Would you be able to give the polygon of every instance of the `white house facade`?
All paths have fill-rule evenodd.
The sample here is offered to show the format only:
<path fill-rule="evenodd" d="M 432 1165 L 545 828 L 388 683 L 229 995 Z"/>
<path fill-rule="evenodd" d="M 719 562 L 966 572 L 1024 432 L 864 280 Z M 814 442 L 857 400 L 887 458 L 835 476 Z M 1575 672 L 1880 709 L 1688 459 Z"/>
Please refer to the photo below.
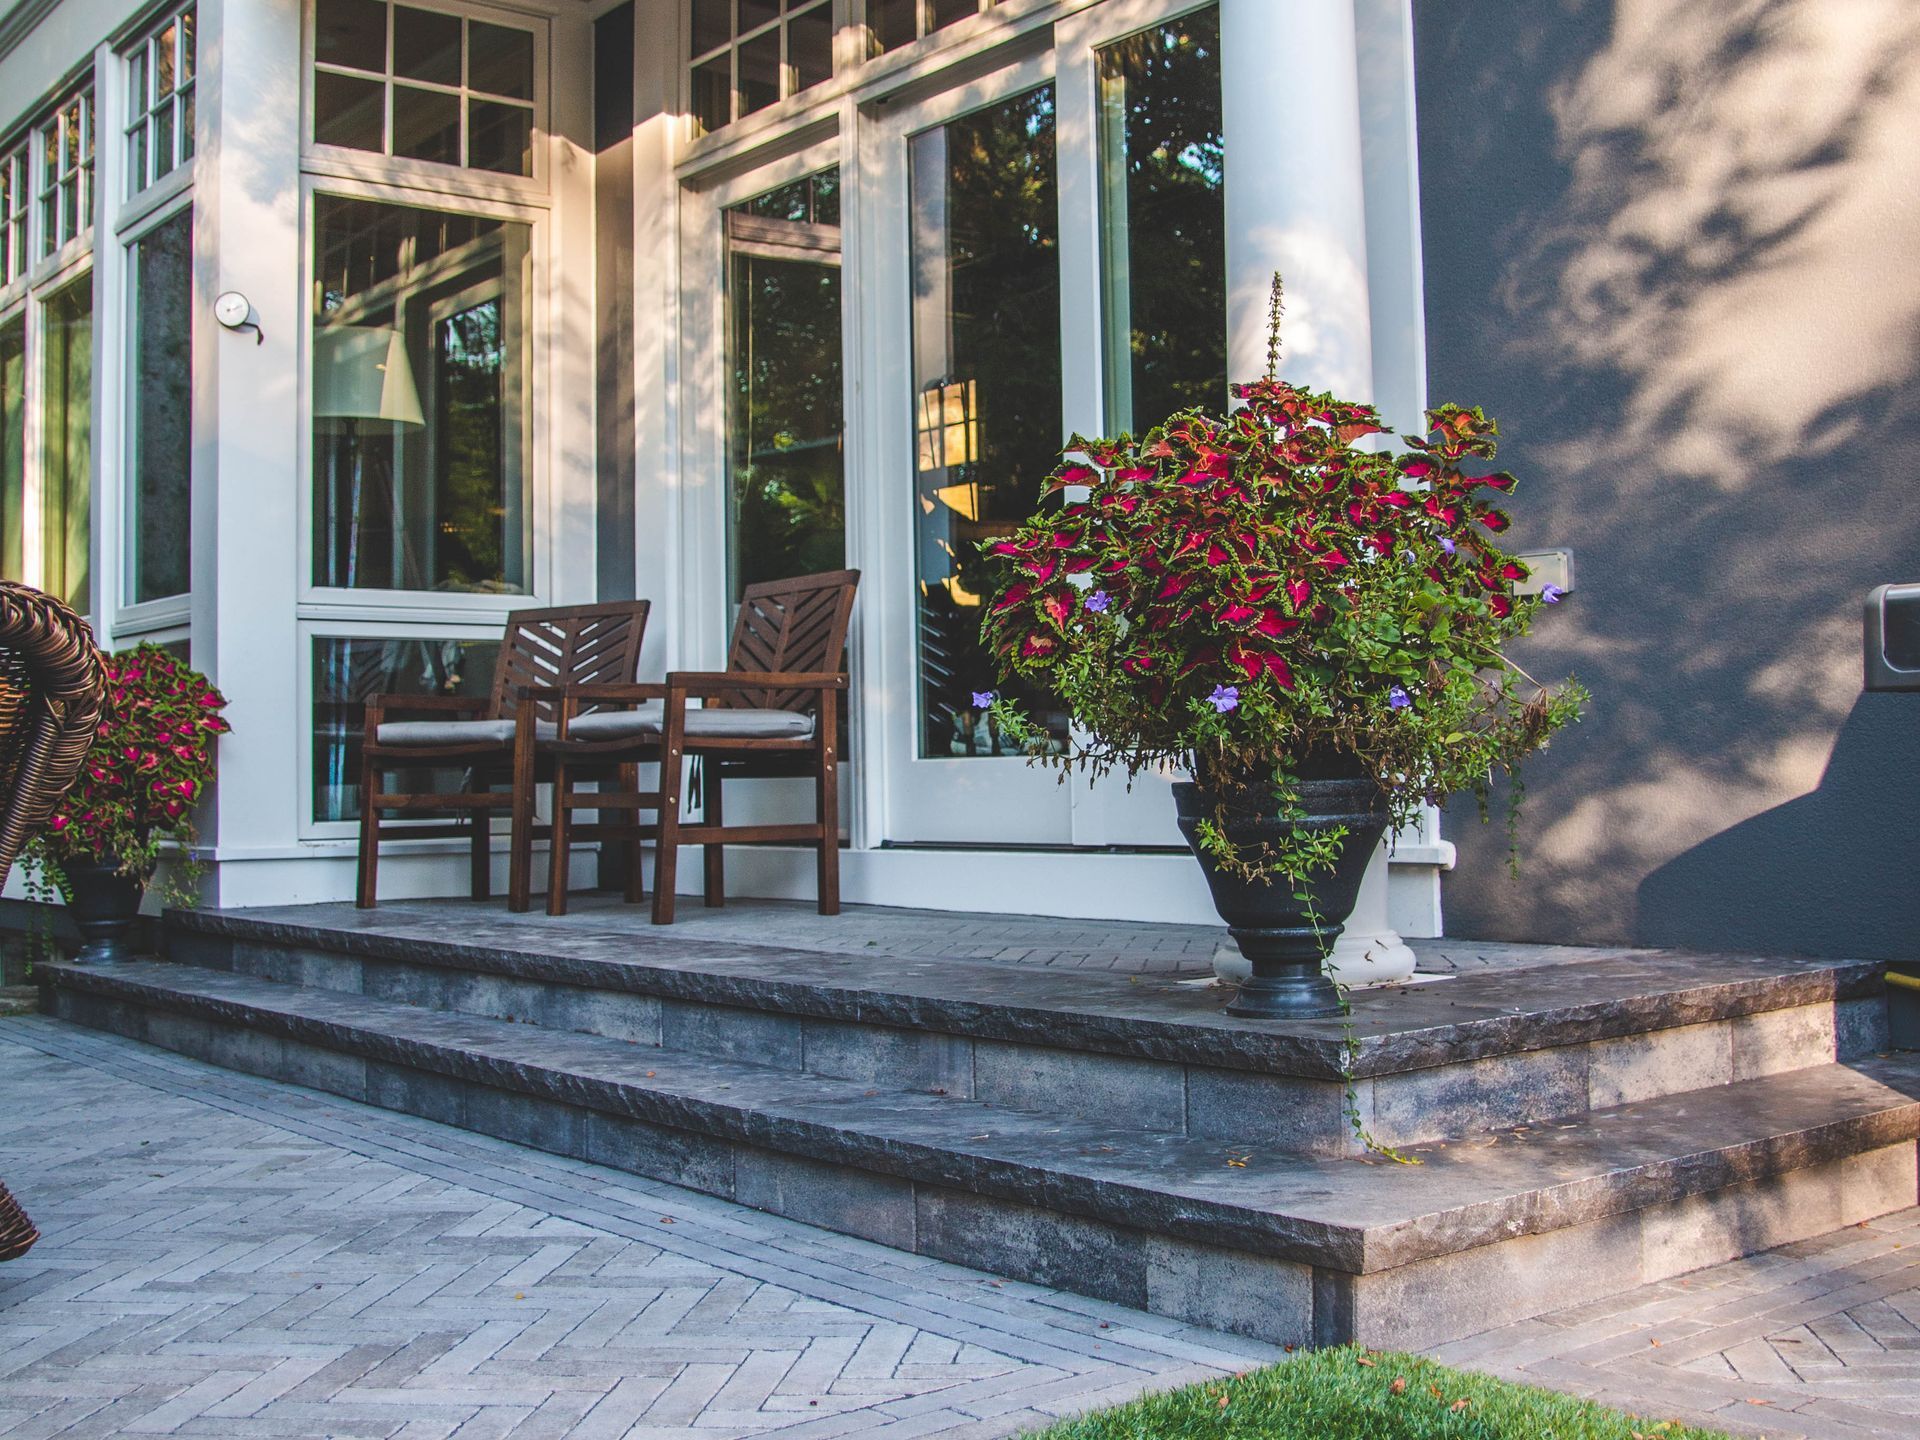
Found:
<path fill-rule="evenodd" d="M 1265 366 L 1269 277 L 1287 277 L 1286 374 L 1377 403 L 1393 425 L 1414 425 L 1427 397 L 1410 0 L 660 0 L 487 4 L 456 0 L 17 0 L 0 23 L 0 564 L 87 612 L 104 647 L 165 643 L 210 675 L 231 700 L 219 782 L 204 820 L 211 902 L 226 906 L 340 899 L 352 894 L 359 707 L 369 693 L 484 690 L 504 615 L 514 608 L 641 596 L 654 602 L 642 676 L 719 664 L 741 584 L 845 564 L 863 572 L 851 643 L 844 885 L 851 902 L 1210 923 L 1205 889 L 1175 830 L 1165 777 L 1088 788 L 1008 753 L 970 696 L 993 683 L 978 648 L 976 542 L 1023 515 L 1064 438 L 1142 427 Z M 1362 945 L 1439 932 L 1439 875 L 1452 856 L 1433 817 L 1376 866 L 1353 928 Z M 389 846 L 383 892 L 460 894 L 467 876 L 460 842 Z M 738 853 L 739 893 L 811 896 L 810 858 L 774 847 Z M 770 814 L 789 800 L 774 781 L 754 802 Z"/>

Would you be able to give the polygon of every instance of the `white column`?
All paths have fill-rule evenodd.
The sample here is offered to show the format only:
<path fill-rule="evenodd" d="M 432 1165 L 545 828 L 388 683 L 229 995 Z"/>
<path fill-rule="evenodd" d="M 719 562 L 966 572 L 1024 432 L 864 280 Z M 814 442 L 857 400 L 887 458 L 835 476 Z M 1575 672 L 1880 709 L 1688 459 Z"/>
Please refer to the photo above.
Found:
<path fill-rule="evenodd" d="M 297 646 L 296 602 L 308 558 L 299 553 L 302 242 L 300 223 L 300 0 L 202 0 L 200 7 L 202 150 L 196 162 L 196 431 L 210 438 L 194 494 L 195 663 L 209 672 L 229 699 L 233 733 L 222 742 L 213 833 L 221 856 L 294 846 L 307 771 L 296 697 L 305 656 Z M 264 338 L 257 346 L 252 331 L 224 331 L 209 318 L 212 298 L 228 290 L 245 295 Z M 223 859 L 214 898 L 230 888 Z"/>
<path fill-rule="evenodd" d="M 1269 286 L 1276 270 L 1284 277 L 1286 306 L 1280 374 L 1288 380 L 1358 401 L 1373 400 L 1374 379 L 1363 129 L 1353 0 L 1221 0 L 1226 184 L 1229 367 L 1233 380 L 1254 379 L 1266 370 Z M 1384 845 L 1372 859 L 1355 909 L 1328 965 L 1348 985 L 1406 978 L 1415 957 L 1387 921 L 1387 857 Z"/>

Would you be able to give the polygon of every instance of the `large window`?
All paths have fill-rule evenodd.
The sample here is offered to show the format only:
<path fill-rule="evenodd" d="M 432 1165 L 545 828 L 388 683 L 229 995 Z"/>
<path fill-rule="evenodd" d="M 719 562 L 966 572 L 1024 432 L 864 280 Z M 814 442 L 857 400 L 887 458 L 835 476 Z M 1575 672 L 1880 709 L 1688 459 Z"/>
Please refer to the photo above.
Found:
<path fill-rule="evenodd" d="M 532 176 L 536 117 L 536 36 L 530 29 L 381 0 L 317 0 L 314 25 L 313 140 L 324 145 L 517 176 Z"/>
<path fill-rule="evenodd" d="M 313 376 L 313 576 L 318 586 L 443 592 L 524 593 L 530 591 L 530 226 L 521 222 L 322 194 L 315 199 Z"/>
<path fill-rule="evenodd" d="M 30 212 L 29 149 L 24 143 L 0 156 L 0 289 L 24 275 L 29 264 L 28 225 Z"/>
<path fill-rule="evenodd" d="M 43 257 L 54 253 L 83 233 L 92 224 L 94 169 L 94 111 L 92 90 L 85 90 L 65 101 L 40 130 L 41 165 L 39 199 L 40 215 L 40 252 Z"/>
<path fill-rule="evenodd" d="M 1019 699 L 1056 741 L 1064 741 L 1067 722 L 1056 701 L 998 682 L 996 664 L 980 641 L 981 604 L 995 581 L 978 542 L 1005 533 L 1030 514 L 1062 441 L 1060 301 L 1054 93 L 1049 85 L 914 135 L 910 143 L 913 384 L 916 440 L 915 474 L 922 752 L 923 756 L 1013 754 L 974 697 L 994 690 Z"/>
<path fill-rule="evenodd" d="M 355 821 L 359 818 L 358 783 L 366 701 L 373 695 L 442 695 L 486 697 L 490 691 L 500 641 L 433 638 L 359 638 L 317 637 L 312 644 L 312 817 L 317 822 Z M 433 780 L 436 789 L 459 790 L 463 777 L 460 767 L 453 766 Z"/>
<path fill-rule="evenodd" d="M 805 178 L 726 210 L 730 393 L 728 397 L 729 575 L 734 598 L 749 584 L 843 567 L 845 536 L 839 180 L 837 168 Z"/>
<path fill-rule="evenodd" d="M 1183 408 L 1226 403 L 1226 258 L 1223 118 L 1218 7 L 1207 7 L 1099 51 L 1106 357 L 1107 431 L 1138 431 Z"/>
<path fill-rule="evenodd" d="M 193 156 L 196 59 L 196 10 L 191 4 L 162 23 L 128 55 L 129 110 L 127 131 L 128 193 L 134 195 L 173 171 Z"/>
<path fill-rule="evenodd" d="M 0 324 L 0 576 L 17 580 L 24 576 L 25 505 L 26 323 L 24 313 Z"/>
<path fill-rule="evenodd" d="M 92 275 L 86 273 L 49 295 L 43 303 L 44 353 L 42 357 L 41 426 L 39 450 L 43 516 L 41 586 L 83 614 L 92 611 L 93 599 L 90 575 L 93 328 Z"/>
<path fill-rule="evenodd" d="M 186 207 L 143 234 L 131 247 L 134 288 L 131 309 L 133 328 L 128 410 L 131 433 L 131 522 L 128 535 L 131 601 L 141 603 L 188 593 L 191 584 L 190 535 L 193 211 Z"/>

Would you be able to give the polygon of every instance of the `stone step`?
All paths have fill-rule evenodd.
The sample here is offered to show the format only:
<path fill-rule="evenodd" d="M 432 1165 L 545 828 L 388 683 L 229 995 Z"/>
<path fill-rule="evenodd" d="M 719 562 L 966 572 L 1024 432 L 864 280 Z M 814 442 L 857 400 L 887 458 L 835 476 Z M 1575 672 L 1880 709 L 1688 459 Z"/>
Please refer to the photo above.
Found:
<path fill-rule="evenodd" d="M 1914 1204 L 1920 1057 L 1805 1068 L 1412 1152 L 1419 1165 L 1300 1157 L 1264 1144 L 1123 1127 L 951 1095 L 880 1089 L 852 1080 L 177 964 L 148 962 L 109 968 L 45 965 L 39 973 L 53 1014 L 212 1061 L 658 1178 L 878 1242 L 1280 1343 L 1432 1344 Z"/>
<path fill-rule="evenodd" d="M 164 933 L 169 957 L 186 963 L 425 1007 L 594 1034 L 864 1083 L 1058 1112 L 1091 1121 L 1324 1156 L 1361 1154 L 1352 1117 L 1381 1145 L 1399 1147 L 1457 1138 L 1867 1055 L 1887 1045 L 1883 967 L 1872 963 L 1650 952 L 1582 952 L 1540 969 L 1468 976 L 1353 996 L 1352 1038 L 1341 1020 L 1270 1023 L 1225 1015 L 1226 992 L 1191 980 L 707 942 L 582 914 L 554 927 L 477 906 L 451 924 L 448 910 L 348 912 L 321 926 L 292 913 L 171 912 Z"/>

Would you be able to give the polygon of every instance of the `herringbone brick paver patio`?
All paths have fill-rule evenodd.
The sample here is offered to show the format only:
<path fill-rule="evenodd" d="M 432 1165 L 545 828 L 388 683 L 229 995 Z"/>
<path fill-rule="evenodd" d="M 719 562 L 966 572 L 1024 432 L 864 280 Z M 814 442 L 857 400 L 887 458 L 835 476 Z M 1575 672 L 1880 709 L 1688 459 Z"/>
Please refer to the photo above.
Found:
<path fill-rule="evenodd" d="M 194 1437 L 663 1437 L 1001 1437 L 1088 1407 L 1268 1359 L 1269 1348 L 885 1249 L 614 1172 L 273 1082 L 233 1074 L 136 1044 L 31 1017 L 0 1020 L 0 1157 L 46 1237 L 27 1257 L 0 1268 L 0 1434 L 27 1440 L 122 1435 Z"/>
<path fill-rule="evenodd" d="M 1831 1234 L 1456 1342 L 1434 1352 L 1443 1361 L 1600 1399 L 1644 1415 L 1687 1420 L 1732 1431 L 1811 1440 L 1911 1440 L 1920 1433 L 1920 1210 L 1909 1210 Z"/>

